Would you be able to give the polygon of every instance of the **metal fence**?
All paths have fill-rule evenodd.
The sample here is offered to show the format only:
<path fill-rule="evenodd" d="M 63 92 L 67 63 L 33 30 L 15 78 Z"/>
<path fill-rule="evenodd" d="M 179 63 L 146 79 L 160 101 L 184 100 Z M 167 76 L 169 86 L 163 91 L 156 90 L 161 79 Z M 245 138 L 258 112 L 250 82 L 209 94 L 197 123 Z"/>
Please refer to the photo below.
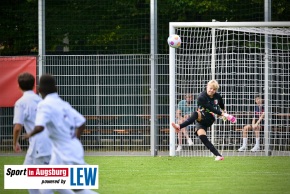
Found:
<path fill-rule="evenodd" d="M 87 155 L 91 154 L 104 155 L 152 155 L 151 149 L 152 135 L 157 141 L 157 149 L 159 155 L 169 155 L 169 70 L 168 55 L 159 55 L 155 56 L 156 80 L 156 133 L 152 133 L 151 124 L 151 55 L 102 55 L 80 56 L 73 55 L 61 56 L 43 56 L 43 69 L 42 73 L 49 73 L 55 76 L 60 96 L 85 116 L 87 120 L 86 125 L 86 129 L 81 139 Z M 0 108 L 0 155 L 13 153 L 12 145 L 13 121 L 13 107 L 11 108 Z M 218 149 L 230 149 L 235 156 L 237 152 L 233 152 L 241 143 L 241 132 L 237 131 L 229 130 L 230 126 L 225 126 L 225 128 L 216 131 L 218 138 L 214 142 Z M 275 149 L 282 155 L 289 155 L 290 146 L 289 139 L 289 128 L 287 127 L 286 131 L 277 128 L 273 136 L 273 144 Z M 191 148 L 185 148 L 183 155 L 191 155 L 190 153 L 195 150 L 201 150 L 208 152 L 198 138 L 193 136 L 193 131 L 189 131 L 194 141 L 194 146 Z M 28 142 L 20 139 L 20 143 L 25 150 L 28 146 Z M 289 123 L 289 112 L 282 112 L 287 116 L 282 122 Z M 288 79 L 281 80 L 281 84 L 288 85 Z M 247 114 L 244 119 L 249 119 Z M 246 104 L 242 103 L 241 106 L 246 106 Z M 288 126 L 284 123 L 283 127 Z M 209 138 L 211 134 L 209 131 Z"/>
<path fill-rule="evenodd" d="M 150 154 L 150 117 L 151 105 L 150 101 L 151 91 L 151 76 L 150 72 L 151 64 L 151 55 L 109 55 L 77 56 L 73 55 L 65 56 L 54 56 L 44 56 L 42 69 L 44 73 L 49 73 L 55 76 L 60 96 L 85 116 L 87 120 L 86 125 L 87 126 L 81 139 L 86 151 L 100 152 L 105 153 L 111 152 L 126 153 L 134 153 Z M 156 78 L 157 82 L 156 87 L 157 91 L 156 98 L 157 103 L 156 107 L 158 120 L 156 125 L 158 150 L 163 151 L 168 150 L 169 107 L 168 55 L 158 55 L 156 58 Z M 1 108 L 1 120 L 0 149 L 1 153 L 13 152 L 12 148 L 13 114 L 13 108 Z M 27 148 L 28 144 L 21 140 L 22 145 Z"/>

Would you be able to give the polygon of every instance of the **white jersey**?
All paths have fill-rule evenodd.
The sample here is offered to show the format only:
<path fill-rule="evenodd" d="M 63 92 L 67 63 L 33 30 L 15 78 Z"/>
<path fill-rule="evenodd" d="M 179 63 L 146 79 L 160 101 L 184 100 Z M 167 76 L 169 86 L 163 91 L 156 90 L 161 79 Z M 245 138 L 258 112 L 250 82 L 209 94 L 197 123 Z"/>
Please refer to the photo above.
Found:
<path fill-rule="evenodd" d="M 14 108 L 14 113 L 13 124 L 19 124 L 23 125 L 26 131 L 26 133 L 29 133 L 34 130 L 34 125 L 36 116 L 36 112 L 38 103 L 42 100 L 39 96 L 32 91 L 25 91 L 22 97 L 16 101 Z M 27 155 L 30 157 L 37 158 L 45 156 L 49 156 L 51 153 L 51 149 L 52 147 L 51 142 L 46 131 L 44 131 L 38 134 L 37 134 L 29 139 L 29 147 L 27 151 Z"/>
<path fill-rule="evenodd" d="M 53 161 L 63 161 L 63 164 L 85 164 L 84 159 L 84 152 L 83 147 L 79 139 L 75 136 L 76 132 L 76 128 L 80 126 L 86 122 L 85 118 L 68 103 L 64 101 L 59 97 L 57 93 L 53 93 L 47 95 L 44 100 L 39 103 L 37 109 L 37 114 L 35 124 L 37 126 L 43 126 L 48 130 L 49 136 L 52 141 L 53 147 L 52 154 L 52 158 L 57 158 Z"/>

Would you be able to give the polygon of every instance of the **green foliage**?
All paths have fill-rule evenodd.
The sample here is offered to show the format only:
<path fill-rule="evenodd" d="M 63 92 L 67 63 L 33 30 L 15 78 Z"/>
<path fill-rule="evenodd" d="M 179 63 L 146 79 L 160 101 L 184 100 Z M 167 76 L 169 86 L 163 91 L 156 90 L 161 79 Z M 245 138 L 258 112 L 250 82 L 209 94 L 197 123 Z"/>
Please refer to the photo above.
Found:
<path fill-rule="evenodd" d="M 1 17 L 0 24 L 0 55 L 14 55 L 20 53 L 26 54 L 30 53 L 30 50 L 37 46 L 37 34 L 38 27 L 37 26 L 37 1 L 32 1 L 2 0 L 1 2 L 0 19 Z"/>
<path fill-rule="evenodd" d="M 116 1 L 109 0 L 105 1 L 99 1 L 96 4 L 94 0 L 89 0 L 85 1 L 62 1 L 57 4 L 53 1 L 47 1 L 47 8 L 49 17 L 47 17 L 47 44 L 48 42 L 47 49 L 53 51 L 54 45 L 63 45 L 62 42 L 65 34 L 68 34 L 70 50 L 75 51 L 87 50 L 88 51 L 118 52 L 118 50 L 124 50 L 138 44 L 138 39 L 141 39 L 143 33 L 142 28 L 147 28 L 149 33 L 149 26 L 140 27 L 140 19 L 145 14 L 149 15 L 149 10 L 139 9 L 139 1 L 130 1 L 130 2 L 122 0 Z M 62 6 L 66 8 L 59 12 L 59 7 Z"/>
<path fill-rule="evenodd" d="M 118 53 L 125 54 L 150 53 L 150 0 L 88 0 L 84 1 L 76 0 L 45 0 L 46 18 L 46 49 L 48 53 L 58 51 L 62 51 L 64 46 L 68 46 L 70 51 L 79 54 L 87 53 L 90 54 L 113 54 Z M 219 21 L 264 21 L 264 0 L 166 0 L 157 0 L 158 22 L 158 53 L 162 54 L 168 52 L 168 47 L 165 43 L 168 36 L 168 29 L 169 22 L 194 22 L 211 21 L 215 19 Z M 2 0 L 0 14 L 0 55 L 12 55 L 37 54 L 38 36 L 38 0 Z M 290 2 L 287 0 L 272 1 L 272 21 L 290 21 Z M 64 41 L 64 38 L 68 38 L 69 44 Z"/>

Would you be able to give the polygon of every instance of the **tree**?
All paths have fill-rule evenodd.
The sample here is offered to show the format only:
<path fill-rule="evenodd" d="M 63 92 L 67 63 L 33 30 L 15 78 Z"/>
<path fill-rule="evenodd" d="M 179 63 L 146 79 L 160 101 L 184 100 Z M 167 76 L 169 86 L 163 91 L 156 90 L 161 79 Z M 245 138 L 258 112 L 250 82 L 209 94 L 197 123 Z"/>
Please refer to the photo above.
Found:
<path fill-rule="evenodd" d="M 37 46 L 37 29 L 38 31 L 37 22 L 37 1 L 15 0 L 1 0 L 0 23 L 0 55 L 18 55 L 19 53 L 24 54 L 29 54 L 31 50 Z"/>
<path fill-rule="evenodd" d="M 125 54 L 150 53 L 150 0 L 87 0 L 83 1 L 77 0 L 46 0 L 45 4 L 46 12 L 46 50 L 48 53 L 63 52 L 63 48 L 67 46 L 70 52 L 76 54 L 114 54 L 118 53 Z M 209 22 L 213 19 L 220 21 L 264 21 L 264 0 L 158 0 L 157 4 L 158 16 L 158 54 L 168 53 L 168 48 L 166 41 L 168 36 L 169 22 L 198 22 L 205 21 Z M 2 0 L 0 14 L 0 55 L 16 55 L 37 54 L 38 36 L 38 0 Z M 272 2 L 272 21 L 290 21 L 290 2 L 287 0 L 280 0 L 276 2 Z"/>

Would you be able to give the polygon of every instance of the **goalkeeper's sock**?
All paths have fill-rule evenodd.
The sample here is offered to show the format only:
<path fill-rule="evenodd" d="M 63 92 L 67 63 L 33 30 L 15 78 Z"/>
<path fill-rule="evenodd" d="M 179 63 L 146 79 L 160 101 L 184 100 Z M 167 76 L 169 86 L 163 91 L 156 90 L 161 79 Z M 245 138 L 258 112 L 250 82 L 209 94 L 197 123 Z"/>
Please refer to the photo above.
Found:
<path fill-rule="evenodd" d="M 221 156 L 221 155 L 213 145 L 208 139 L 206 135 L 200 135 L 199 137 L 205 146 L 216 156 Z"/>
<path fill-rule="evenodd" d="M 180 129 L 181 129 L 195 122 L 195 121 L 198 117 L 198 113 L 197 112 L 193 112 L 191 116 L 186 120 L 184 122 L 180 124 Z"/>

